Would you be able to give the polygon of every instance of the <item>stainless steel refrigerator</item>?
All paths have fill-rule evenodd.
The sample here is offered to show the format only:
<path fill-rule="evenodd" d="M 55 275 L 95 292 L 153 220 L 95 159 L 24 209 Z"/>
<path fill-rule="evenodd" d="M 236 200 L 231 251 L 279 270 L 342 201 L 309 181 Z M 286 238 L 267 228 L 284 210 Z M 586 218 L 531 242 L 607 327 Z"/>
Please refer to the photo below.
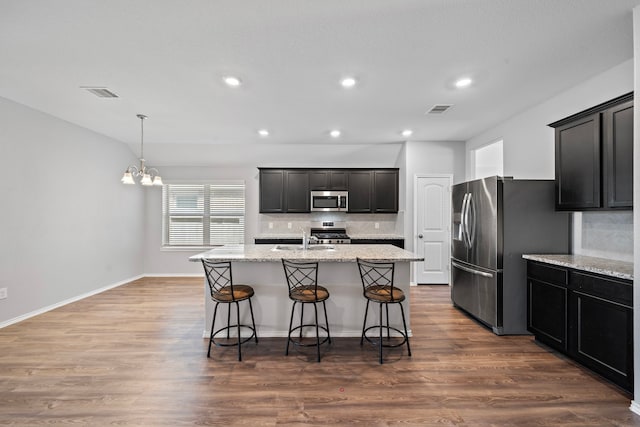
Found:
<path fill-rule="evenodd" d="M 452 273 L 451 296 L 453 304 L 489 327 L 497 334 L 527 334 L 526 262 L 522 258 L 522 253 L 569 253 L 569 216 L 567 212 L 556 212 L 554 202 L 554 180 L 517 180 L 495 176 L 454 185 L 452 192 Z"/>

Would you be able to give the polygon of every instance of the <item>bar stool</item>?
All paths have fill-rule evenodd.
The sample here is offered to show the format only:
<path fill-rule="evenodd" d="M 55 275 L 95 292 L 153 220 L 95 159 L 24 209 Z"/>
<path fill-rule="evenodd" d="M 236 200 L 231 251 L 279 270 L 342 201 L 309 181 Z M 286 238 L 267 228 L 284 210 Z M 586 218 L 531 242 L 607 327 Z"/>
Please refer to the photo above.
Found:
<path fill-rule="evenodd" d="M 377 344 L 379 349 L 379 363 L 383 364 L 383 358 L 382 353 L 383 347 L 400 347 L 406 343 L 409 357 L 411 353 L 403 306 L 402 303 L 405 299 L 405 295 L 403 291 L 394 286 L 394 262 L 388 262 L 370 261 L 357 258 L 357 262 L 363 287 L 363 294 L 367 301 L 360 344 L 363 344 L 364 339 L 373 344 Z M 398 304 L 401 310 L 404 332 L 394 327 L 389 327 L 389 304 Z M 369 304 L 371 302 L 378 303 L 380 312 L 379 320 L 379 324 L 366 327 Z M 377 341 L 366 335 L 367 331 L 375 328 L 379 328 L 379 337 Z M 390 334 L 391 329 L 401 335 L 401 341 L 394 344 L 393 338 Z M 383 305 L 386 310 L 386 327 L 383 323 Z M 386 329 L 386 341 L 383 337 L 383 329 Z"/>
<path fill-rule="evenodd" d="M 251 286 L 242 284 L 233 285 L 232 275 L 231 262 L 221 262 L 201 259 L 210 291 L 211 298 L 215 303 L 214 313 L 212 320 L 210 337 L 207 357 L 210 357 L 212 343 L 218 346 L 238 346 L 238 360 L 242 361 L 241 345 L 254 338 L 256 343 L 258 343 L 251 299 L 255 292 Z M 218 306 L 220 303 L 228 305 L 227 325 L 215 331 L 215 324 Z M 239 302 L 247 300 L 249 304 L 252 326 L 244 325 L 240 323 L 240 315 Z M 226 339 L 230 341 L 230 330 L 237 327 L 237 342 L 232 343 L 216 341 L 216 336 L 220 333 L 226 331 Z M 236 324 L 230 324 L 231 312 L 231 304 L 235 302 L 237 319 Z M 241 328 L 249 329 L 252 333 L 249 337 L 241 338 Z"/>
<path fill-rule="evenodd" d="M 300 346 L 316 346 L 317 350 L 317 361 L 320 362 L 320 345 L 326 342 L 331 342 L 325 302 L 329 297 L 329 293 L 327 289 L 317 284 L 318 262 L 299 262 L 283 259 L 282 260 L 285 275 L 289 290 L 289 298 L 293 301 L 285 355 L 289 355 L 289 343 Z M 313 304 L 315 313 L 315 323 L 304 323 L 304 306 L 307 304 Z M 315 328 L 316 340 L 312 343 L 307 343 L 303 342 L 303 329 L 310 327 Z M 322 303 L 324 312 L 325 322 L 325 326 L 319 325 L 317 303 Z M 300 303 L 300 325 L 293 327 L 293 320 L 296 304 Z M 319 333 L 320 328 L 328 334 L 321 341 Z M 297 330 L 299 333 L 299 338 L 295 339 L 290 335 Z"/>

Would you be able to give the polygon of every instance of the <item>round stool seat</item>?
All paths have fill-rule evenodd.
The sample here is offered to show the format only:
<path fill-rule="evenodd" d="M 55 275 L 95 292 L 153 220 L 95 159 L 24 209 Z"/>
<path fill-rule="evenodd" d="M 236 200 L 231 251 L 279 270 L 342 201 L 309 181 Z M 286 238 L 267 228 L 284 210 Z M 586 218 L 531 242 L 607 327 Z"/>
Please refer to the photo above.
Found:
<path fill-rule="evenodd" d="M 364 295 L 366 298 L 373 301 L 386 303 L 391 302 L 401 302 L 405 300 L 405 296 L 404 292 L 400 289 L 391 286 L 385 285 L 372 285 L 365 289 Z"/>
<path fill-rule="evenodd" d="M 212 292 L 212 298 L 218 301 L 223 302 L 241 301 L 250 298 L 254 295 L 254 291 L 252 287 L 248 285 L 244 285 L 240 284 L 236 285 L 234 283 L 233 288 L 233 293 L 231 292 L 233 287 L 229 286 L 223 287 Z"/>
<path fill-rule="evenodd" d="M 319 285 L 317 287 L 313 285 L 307 285 L 298 287 L 291 291 L 289 295 L 291 299 L 302 302 L 319 302 L 327 300 L 329 298 L 329 294 L 328 290 L 324 287 Z"/>

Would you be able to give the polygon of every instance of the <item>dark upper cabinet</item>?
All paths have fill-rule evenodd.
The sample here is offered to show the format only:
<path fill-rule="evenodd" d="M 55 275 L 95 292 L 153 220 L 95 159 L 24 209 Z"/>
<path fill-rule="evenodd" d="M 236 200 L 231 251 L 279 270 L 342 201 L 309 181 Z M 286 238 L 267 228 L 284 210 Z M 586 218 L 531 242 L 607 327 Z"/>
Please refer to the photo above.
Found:
<path fill-rule="evenodd" d="M 303 213 L 310 212 L 310 192 L 324 190 L 349 191 L 348 213 L 397 213 L 399 206 L 399 169 L 307 169 L 259 168 L 260 213 Z"/>
<path fill-rule="evenodd" d="M 292 213 L 301 213 L 310 212 L 310 197 L 309 176 L 309 172 L 305 170 L 285 170 L 285 212 Z"/>
<path fill-rule="evenodd" d="M 309 200 L 310 196 L 308 171 L 304 170 L 264 169 L 260 169 L 259 180 L 260 180 L 259 187 L 259 209 L 260 213 L 302 213 L 310 211 Z"/>
<path fill-rule="evenodd" d="M 605 177 L 604 185 L 607 191 L 606 207 L 615 208 L 632 208 L 633 204 L 633 101 L 629 101 L 606 110 L 603 117 L 605 126 L 605 147 L 603 148 L 607 173 Z"/>
<path fill-rule="evenodd" d="M 378 213 L 398 213 L 398 194 L 399 178 L 397 170 L 375 170 L 373 173 L 373 212 Z"/>
<path fill-rule="evenodd" d="M 573 211 L 601 209 L 632 209 L 633 153 L 633 94 L 630 93 L 551 124 L 555 131 L 556 209 Z"/>
<path fill-rule="evenodd" d="M 331 190 L 340 191 L 344 191 L 348 190 L 348 172 L 344 170 L 309 170 L 310 190 L 313 191 L 318 191 L 323 190 L 327 191 Z"/>
<path fill-rule="evenodd" d="M 372 179 L 373 171 L 369 170 L 354 170 L 349 172 L 348 178 L 349 186 L 348 213 L 372 213 L 372 203 L 373 181 Z"/>
<path fill-rule="evenodd" d="M 556 208 L 569 210 L 573 209 L 594 208 L 600 207 L 600 166 L 601 162 L 600 153 L 600 114 L 595 114 L 557 128 L 555 128 Z"/>
<path fill-rule="evenodd" d="M 267 170 L 260 170 L 259 179 L 259 209 L 260 213 L 283 213 L 285 208 L 284 202 L 285 182 L 285 173 L 283 169 L 274 170 L 271 169 Z"/>

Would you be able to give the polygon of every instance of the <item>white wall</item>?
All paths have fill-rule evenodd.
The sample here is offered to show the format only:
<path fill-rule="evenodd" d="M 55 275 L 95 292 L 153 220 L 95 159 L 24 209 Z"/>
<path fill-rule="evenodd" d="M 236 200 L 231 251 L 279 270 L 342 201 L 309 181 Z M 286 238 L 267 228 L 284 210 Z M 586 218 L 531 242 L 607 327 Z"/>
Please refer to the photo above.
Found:
<path fill-rule="evenodd" d="M 405 148 L 406 168 L 404 173 L 406 184 L 406 190 L 401 198 L 405 200 L 404 209 L 405 248 L 413 251 L 414 241 L 413 223 L 414 211 L 414 175 L 419 174 L 453 174 L 453 184 L 465 181 L 465 144 L 459 141 L 439 142 L 424 142 L 408 141 Z"/>
<path fill-rule="evenodd" d="M 632 401 L 631 408 L 635 413 L 640 414 L 640 287 L 637 280 L 634 280 L 633 300 L 634 312 L 634 320 L 633 324 L 634 336 L 634 346 L 633 350 L 634 358 L 634 400 Z M 634 186 L 634 206 L 640 206 L 640 131 L 640 109 L 634 107 L 634 176 L 633 180 Z M 634 88 L 640 87 L 640 6 L 633 9 L 634 57 Z M 636 227 L 633 232 L 634 236 L 634 277 L 640 277 L 640 227 Z M 636 224 L 640 224 L 640 209 L 634 209 L 633 214 L 633 219 Z"/>
<path fill-rule="evenodd" d="M 142 257 L 144 202 L 140 188 L 123 186 L 120 179 L 125 168 L 137 159 L 124 144 L 0 97 L 0 222 L 2 226 L 0 250 L 0 288 L 8 287 L 8 298 L 0 301 L 0 325 L 11 323 L 17 318 L 137 276 L 142 273 Z"/>
<path fill-rule="evenodd" d="M 633 60 L 631 59 L 607 71 L 577 85 L 538 105 L 507 119 L 500 124 L 468 140 L 466 144 L 466 155 L 468 160 L 474 149 L 496 140 L 503 139 L 504 175 L 520 179 L 554 179 L 554 131 L 548 124 L 616 97 L 634 90 L 633 81 Z M 467 179 L 473 179 L 472 162 L 467 161 Z"/>
<path fill-rule="evenodd" d="M 466 144 L 466 158 L 472 160 L 473 150 L 492 141 L 503 139 L 504 175 L 520 179 L 554 179 L 555 173 L 554 130 L 548 124 L 634 90 L 634 60 L 630 59 L 586 81 L 582 82 L 550 99 L 515 116 L 471 139 Z M 572 235 L 572 253 L 628 261 L 632 260 L 633 225 L 628 212 L 585 212 L 572 215 L 573 222 Z M 467 161 L 467 179 L 472 179 L 473 175 L 472 161 Z"/>
<path fill-rule="evenodd" d="M 182 166 L 158 165 L 164 182 L 198 180 L 243 180 L 245 184 L 246 211 L 245 215 L 245 243 L 253 243 L 255 237 L 265 233 L 269 221 L 275 222 L 290 221 L 298 224 L 304 221 L 310 221 L 318 215 L 306 214 L 296 214 L 264 215 L 259 213 L 258 167 L 320 167 L 324 168 L 341 167 L 397 167 L 403 144 L 350 145 L 304 145 L 296 146 L 264 143 L 259 146 L 248 146 L 236 147 L 233 155 L 228 155 L 229 151 L 223 148 L 217 155 L 202 155 L 202 162 L 209 165 Z M 161 250 L 162 231 L 161 210 L 161 190 L 152 188 L 145 194 L 147 210 L 145 225 L 145 241 L 144 272 L 149 275 L 164 275 L 201 274 L 201 265 L 189 262 L 188 257 L 203 250 Z M 351 215 L 341 214 L 347 222 L 369 223 L 368 218 L 379 217 L 381 222 L 386 223 L 401 220 L 402 213 L 395 215 Z M 401 195 L 405 190 L 402 180 L 400 188 Z M 244 157 L 237 154 L 244 153 Z"/>

